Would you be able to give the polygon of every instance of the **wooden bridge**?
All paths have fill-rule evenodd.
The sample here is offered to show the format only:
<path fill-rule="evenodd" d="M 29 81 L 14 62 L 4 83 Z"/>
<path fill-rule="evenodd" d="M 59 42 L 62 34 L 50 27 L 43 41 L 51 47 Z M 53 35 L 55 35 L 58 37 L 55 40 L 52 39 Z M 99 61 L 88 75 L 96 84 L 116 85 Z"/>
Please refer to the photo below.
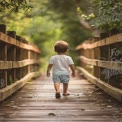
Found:
<path fill-rule="evenodd" d="M 0 29 L 0 47 L 1 51 L 0 56 L 0 110 L 0 122 L 45 122 L 69 122 L 73 121 L 76 122 L 80 121 L 81 122 L 122 122 L 122 59 L 122 55 L 121 51 L 122 45 L 122 33 L 114 35 L 107 38 L 95 38 L 86 41 L 77 47 L 76 48 L 79 52 L 79 58 L 82 63 L 77 69 L 77 77 L 71 80 L 69 86 L 70 96 L 61 96 L 61 99 L 55 99 L 53 84 L 50 78 L 40 75 L 39 70 L 39 63 L 40 52 L 36 46 L 17 35 L 12 31 L 6 32 L 6 26 L 1 24 Z M 61 89 L 62 92 L 62 86 Z"/>

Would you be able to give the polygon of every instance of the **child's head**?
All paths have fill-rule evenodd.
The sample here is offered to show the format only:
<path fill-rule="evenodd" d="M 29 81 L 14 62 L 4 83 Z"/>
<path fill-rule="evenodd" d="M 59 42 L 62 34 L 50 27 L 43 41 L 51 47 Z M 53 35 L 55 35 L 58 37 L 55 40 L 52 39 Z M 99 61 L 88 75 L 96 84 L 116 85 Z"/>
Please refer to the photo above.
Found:
<path fill-rule="evenodd" d="M 67 52 L 67 51 L 69 47 L 68 43 L 64 41 L 60 40 L 56 42 L 54 46 L 54 48 L 55 52 L 59 53 L 63 53 Z"/>

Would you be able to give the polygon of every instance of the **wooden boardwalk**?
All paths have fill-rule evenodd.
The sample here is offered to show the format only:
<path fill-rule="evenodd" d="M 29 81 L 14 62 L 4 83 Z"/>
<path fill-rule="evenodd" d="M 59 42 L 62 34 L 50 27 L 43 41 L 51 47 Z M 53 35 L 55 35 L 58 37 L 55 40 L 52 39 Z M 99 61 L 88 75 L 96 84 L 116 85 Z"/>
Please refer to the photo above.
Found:
<path fill-rule="evenodd" d="M 0 104 L 0 122 L 122 122 L 122 107 L 121 103 L 118 102 L 107 95 L 98 88 L 84 79 L 74 78 L 76 79 L 71 79 L 71 81 L 69 85 L 69 90 L 71 93 L 71 95 L 66 97 L 67 96 L 62 96 L 61 99 L 56 99 L 52 81 L 49 79 L 43 78 L 45 79 L 39 78 L 36 80 L 31 81 L 33 82 L 28 82 L 24 87 L 15 93 L 10 97 Z M 62 90 L 62 85 L 61 87 L 61 92 Z"/>

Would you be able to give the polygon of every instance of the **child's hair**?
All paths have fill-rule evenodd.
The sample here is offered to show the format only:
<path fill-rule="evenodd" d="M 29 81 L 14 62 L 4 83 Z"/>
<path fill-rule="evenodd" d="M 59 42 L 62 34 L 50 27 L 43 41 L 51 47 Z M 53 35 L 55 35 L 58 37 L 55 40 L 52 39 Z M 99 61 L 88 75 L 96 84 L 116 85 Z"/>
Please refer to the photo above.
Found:
<path fill-rule="evenodd" d="M 68 43 L 62 40 L 60 40 L 56 42 L 54 46 L 54 48 L 55 52 L 60 53 L 65 53 L 67 51 L 69 47 Z"/>

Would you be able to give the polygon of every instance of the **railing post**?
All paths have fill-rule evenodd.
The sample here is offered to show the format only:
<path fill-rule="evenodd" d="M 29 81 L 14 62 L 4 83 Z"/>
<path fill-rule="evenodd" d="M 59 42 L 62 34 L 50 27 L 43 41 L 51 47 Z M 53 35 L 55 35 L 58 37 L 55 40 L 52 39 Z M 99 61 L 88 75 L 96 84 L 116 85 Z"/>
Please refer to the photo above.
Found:
<path fill-rule="evenodd" d="M 0 69 L 0 89 L 6 87 L 7 85 L 7 77 L 6 74 L 7 76 L 7 71 L 2 69 Z M 2 53 L 0 55 L 0 59 L 1 61 L 5 61 L 6 54 L 5 49 L 6 51 L 6 47 L 4 43 L 1 43 L 0 45 L 0 49 Z"/>
<path fill-rule="evenodd" d="M 17 47 L 16 50 L 16 60 L 19 61 L 21 60 L 21 48 Z M 21 75 L 21 68 L 17 68 L 16 71 L 16 79 L 19 80 L 20 80 L 22 76 Z M 17 44 L 20 44 L 21 40 L 20 36 L 16 35 Z"/>
<path fill-rule="evenodd" d="M 33 59 L 33 51 L 30 51 L 30 58 Z M 33 72 L 33 64 L 31 64 L 30 67 L 30 72 Z"/>
<path fill-rule="evenodd" d="M 32 51 L 28 50 L 28 59 L 31 59 L 31 52 Z M 31 71 L 31 65 L 28 65 L 28 73 L 32 72 Z M 30 42 L 27 43 L 30 45 Z"/>
<path fill-rule="evenodd" d="M 21 60 L 25 60 L 28 59 L 28 50 L 22 49 L 21 52 Z M 22 76 L 23 78 L 26 74 L 27 76 L 28 70 L 28 66 L 24 66 L 23 68 L 22 66 Z M 26 44 L 28 44 L 28 42 L 23 38 L 21 38 L 21 41 Z"/>
<path fill-rule="evenodd" d="M 94 59 L 96 59 L 100 60 L 100 49 L 101 48 L 97 47 L 93 49 L 94 51 Z M 94 73 L 93 73 L 95 77 L 100 78 L 100 67 L 96 66 L 94 66 Z M 94 42 L 95 42 L 99 41 L 99 37 L 94 37 L 93 40 L 94 38 Z"/>
<path fill-rule="evenodd" d="M 19 52 L 20 56 L 20 61 L 28 58 L 28 51 L 24 49 L 20 49 L 20 54 Z M 27 71 L 27 67 L 25 66 L 21 68 L 20 69 L 20 78 L 24 77 L 26 75 Z M 17 35 L 17 40 L 23 43 L 27 43 L 27 41 L 25 41 L 22 37 L 18 36 Z"/>
<path fill-rule="evenodd" d="M 6 25 L 4 24 L 0 24 L 0 32 L 2 32 L 6 34 Z"/>
<path fill-rule="evenodd" d="M 105 45 L 105 46 L 100 47 L 100 60 L 103 60 L 108 61 L 109 59 L 109 45 Z M 100 78 L 103 82 L 104 81 L 108 83 L 109 82 L 108 78 L 106 78 L 104 73 L 102 73 L 106 71 L 109 69 L 103 68 L 101 66 L 100 71 Z M 100 33 L 100 38 L 101 40 L 108 37 L 110 35 L 107 33 Z"/>
<path fill-rule="evenodd" d="M 6 87 L 7 85 L 7 70 L 3 70 L 5 69 L 1 70 L 0 68 L 0 89 Z M 5 43 L 1 43 L 0 45 L 0 49 L 2 53 L 0 55 L 0 60 L 5 61 L 7 61 L 7 45 Z M 4 24 L 0 24 L 0 32 L 7 34 L 6 33 L 6 25 Z"/>
<path fill-rule="evenodd" d="M 7 54 L 8 52 L 7 60 L 10 61 L 16 61 L 16 47 L 12 45 L 8 45 L 8 47 Z M 8 75 L 7 73 L 8 77 L 8 78 L 7 82 L 8 80 L 8 84 L 10 84 L 14 82 L 15 82 L 16 78 L 16 69 L 11 68 L 13 69 L 8 69 Z M 7 35 L 11 37 L 11 38 L 15 38 L 16 40 L 16 32 L 14 31 L 7 31 Z"/>
<path fill-rule="evenodd" d="M 5 61 L 7 61 L 7 44 L 5 44 Z M 7 75 L 7 70 L 5 70 L 5 75 L 6 87 L 7 85 L 7 78 L 8 80 Z"/>
<path fill-rule="evenodd" d="M 86 69 L 85 65 L 86 67 L 85 63 L 80 60 L 80 66 L 84 68 L 85 69 Z M 85 56 L 85 52 L 84 49 L 81 49 L 80 51 L 80 55 L 83 56 Z"/>

